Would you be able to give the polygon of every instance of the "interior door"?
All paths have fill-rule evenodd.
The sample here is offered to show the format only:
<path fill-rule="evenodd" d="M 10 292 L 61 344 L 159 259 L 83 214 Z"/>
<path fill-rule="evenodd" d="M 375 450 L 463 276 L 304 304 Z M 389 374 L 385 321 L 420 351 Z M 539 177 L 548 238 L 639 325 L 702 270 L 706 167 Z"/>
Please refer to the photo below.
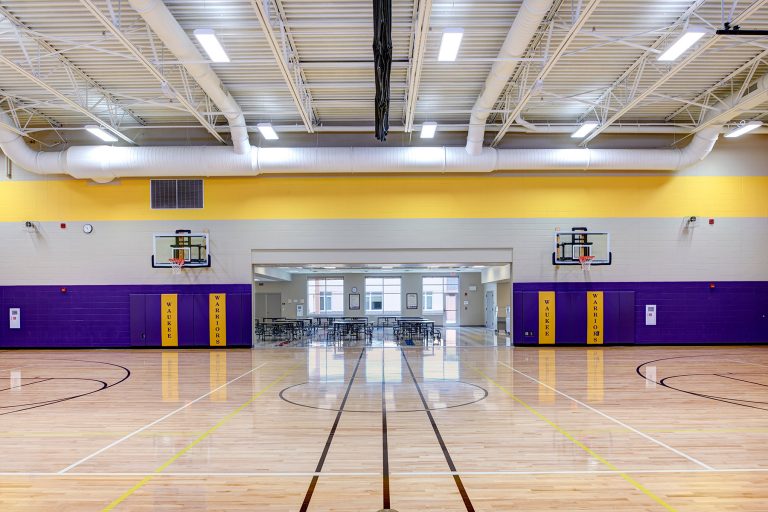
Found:
<path fill-rule="evenodd" d="M 264 318 L 273 318 L 282 316 L 281 309 L 281 293 L 256 293 L 254 296 L 254 310 L 255 318 L 260 320 Z"/>
<path fill-rule="evenodd" d="M 444 293 L 444 325 L 452 325 L 454 326 L 458 324 L 458 293 Z"/>
<path fill-rule="evenodd" d="M 497 308 L 495 295 L 494 291 L 487 291 L 485 299 L 485 328 L 495 330 L 497 327 L 497 314 L 496 310 Z"/>

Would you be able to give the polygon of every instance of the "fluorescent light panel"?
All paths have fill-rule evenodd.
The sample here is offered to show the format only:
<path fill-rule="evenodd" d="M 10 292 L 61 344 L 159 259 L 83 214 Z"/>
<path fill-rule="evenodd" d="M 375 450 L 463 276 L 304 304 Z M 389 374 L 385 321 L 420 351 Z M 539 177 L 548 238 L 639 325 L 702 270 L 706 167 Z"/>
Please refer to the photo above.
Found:
<path fill-rule="evenodd" d="M 194 31 L 194 35 L 213 62 L 222 63 L 231 62 L 223 47 L 217 37 L 214 30 L 212 29 L 201 28 Z"/>
<path fill-rule="evenodd" d="M 260 123 L 256 126 L 261 133 L 264 138 L 268 140 L 276 140 L 279 138 L 276 132 L 272 127 L 271 123 Z"/>
<path fill-rule="evenodd" d="M 725 137 L 730 138 L 735 138 L 750 132 L 762 126 L 763 123 L 759 121 L 753 121 L 738 127 L 732 131 L 725 135 Z"/>
<path fill-rule="evenodd" d="M 580 128 L 573 132 L 571 136 L 573 138 L 583 138 L 597 127 L 599 123 L 593 122 L 588 122 L 582 124 Z"/>
<path fill-rule="evenodd" d="M 422 124 L 420 138 L 424 139 L 425 138 L 429 139 L 434 138 L 437 126 L 437 122 L 426 122 Z"/>
<path fill-rule="evenodd" d="M 702 28 L 697 28 L 689 27 L 684 34 L 679 37 L 677 41 L 658 57 L 658 61 L 674 61 L 681 55 L 698 41 L 705 33 Z"/>
<path fill-rule="evenodd" d="M 88 132 L 99 138 L 103 141 L 108 142 L 116 142 L 118 139 L 114 135 L 98 126 L 90 125 L 85 127 Z"/>
<path fill-rule="evenodd" d="M 443 30 L 441 44 L 438 57 L 438 61 L 455 61 L 460 47 L 464 32 L 462 28 L 447 28 Z"/>

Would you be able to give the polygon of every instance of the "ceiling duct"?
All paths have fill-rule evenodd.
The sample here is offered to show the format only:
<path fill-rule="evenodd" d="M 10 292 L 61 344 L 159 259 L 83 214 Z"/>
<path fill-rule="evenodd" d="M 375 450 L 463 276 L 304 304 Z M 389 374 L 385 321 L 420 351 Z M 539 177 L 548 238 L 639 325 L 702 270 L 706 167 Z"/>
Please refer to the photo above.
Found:
<path fill-rule="evenodd" d="M 245 154 L 250 152 L 250 143 L 244 116 L 241 109 L 229 92 L 225 90 L 217 75 L 165 5 L 162 0 L 130 0 L 131 7 L 138 12 L 147 24 L 174 56 L 182 63 L 186 69 L 226 118 L 230 127 L 230 132 L 235 152 L 239 154 Z"/>
<path fill-rule="evenodd" d="M 486 80 L 483 90 L 473 106 L 470 120 L 466 146 L 467 152 L 472 155 L 477 155 L 481 153 L 484 141 L 486 121 L 495 104 L 507 85 L 518 63 L 517 59 L 524 56 L 530 42 L 535 35 L 542 21 L 552 6 L 554 0 L 523 0 L 518 12 Z"/>
<path fill-rule="evenodd" d="M 375 137 L 380 141 L 385 141 L 389 128 L 390 86 L 390 77 L 392 62 L 392 39 L 391 35 L 392 27 L 392 9 L 391 0 L 373 0 L 374 37 L 373 46 L 376 91 L 375 100 Z"/>

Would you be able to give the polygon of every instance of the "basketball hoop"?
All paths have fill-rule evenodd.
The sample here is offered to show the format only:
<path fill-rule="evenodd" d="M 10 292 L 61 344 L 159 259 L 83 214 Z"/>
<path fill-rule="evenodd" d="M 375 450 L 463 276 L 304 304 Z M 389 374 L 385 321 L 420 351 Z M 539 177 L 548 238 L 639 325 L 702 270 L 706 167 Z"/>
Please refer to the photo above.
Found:
<path fill-rule="evenodd" d="M 173 275 L 178 275 L 180 274 L 185 263 L 184 258 L 170 258 L 169 260 L 172 270 Z"/>
<path fill-rule="evenodd" d="M 582 268 L 582 270 L 587 271 L 589 271 L 592 263 L 595 257 L 593 256 L 583 255 L 578 258 Z"/>

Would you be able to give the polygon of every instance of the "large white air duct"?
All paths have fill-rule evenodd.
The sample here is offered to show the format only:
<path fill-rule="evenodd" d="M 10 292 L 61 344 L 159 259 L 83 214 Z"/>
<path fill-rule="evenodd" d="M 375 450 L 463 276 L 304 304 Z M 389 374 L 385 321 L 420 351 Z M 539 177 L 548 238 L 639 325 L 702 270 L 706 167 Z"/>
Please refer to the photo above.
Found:
<path fill-rule="evenodd" d="M 493 107 L 509 81 L 518 63 L 515 59 L 524 56 L 528 46 L 545 16 L 553 4 L 553 0 L 524 0 L 517 14 L 486 80 L 483 90 L 473 106 L 469 124 L 466 147 L 466 151 L 472 155 L 479 155 L 482 150 L 487 119 Z"/>
<path fill-rule="evenodd" d="M 688 145 L 681 149 L 503 149 L 483 148 L 479 156 L 471 156 L 461 147 L 258 148 L 248 145 L 245 153 L 239 154 L 223 146 L 129 147 L 93 146 L 75 146 L 61 152 L 41 152 L 30 149 L 19 134 L 4 127 L 14 125 L 8 115 L 0 110 L 0 149 L 18 166 L 39 174 L 68 174 L 77 178 L 106 182 L 118 177 L 187 176 L 253 176 L 266 173 L 275 174 L 304 173 L 331 174 L 366 173 L 482 173 L 501 171 L 593 170 L 614 171 L 671 171 L 683 169 L 705 158 L 712 150 L 724 122 L 761 103 L 768 97 L 768 74 L 749 86 L 744 96 L 733 95 L 723 99 L 718 107 L 709 111 L 702 122 L 703 128 L 693 135 Z"/>
<path fill-rule="evenodd" d="M 161 0 L 130 0 L 130 6 L 139 13 L 147 24 L 162 41 L 167 48 L 183 65 L 222 113 L 227 118 L 235 152 L 242 155 L 250 154 L 250 144 L 245 119 L 241 109 L 229 92 L 227 92 L 216 74 L 180 25 Z"/>
<path fill-rule="evenodd" d="M 711 151 L 721 127 L 714 126 L 697 133 L 685 148 L 653 150 L 631 149 L 624 150 L 582 149 L 502 149 L 484 148 L 479 156 L 471 156 L 461 147 L 407 147 L 263 148 L 249 147 L 247 154 L 236 154 L 231 148 L 220 146 L 128 147 L 94 146 L 75 146 L 61 152 L 41 152 L 30 149 L 19 135 L 0 126 L 0 149 L 20 167 L 39 174 L 68 174 L 77 178 L 106 182 L 122 177 L 248 176 L 267 174 L 313 173 L 320 174 L 387 173 L 486 173 L 495 171 L 604 170 L 668 171 L 682 169 L 704 158 Z M 0 123 L 11 124 L 7 115 L 0 110 Z"/>

